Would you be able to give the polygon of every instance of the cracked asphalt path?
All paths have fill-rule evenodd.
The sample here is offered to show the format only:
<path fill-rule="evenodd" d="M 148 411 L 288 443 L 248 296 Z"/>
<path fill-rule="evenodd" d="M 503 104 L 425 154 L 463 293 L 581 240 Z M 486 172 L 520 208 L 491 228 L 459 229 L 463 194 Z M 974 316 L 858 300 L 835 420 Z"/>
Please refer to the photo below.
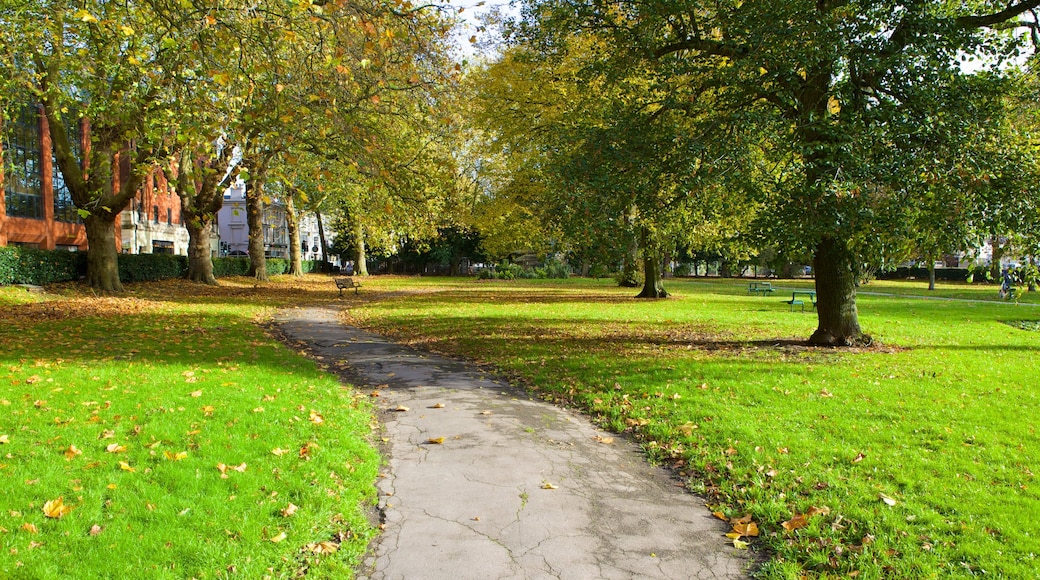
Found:
<path fill-rule="evenodd" d="M 410 349 L 380 336 L 341 324 L 333 308 L 305 308 L 282 311 L 275 321 L 288 339 L 303 343 L 317 356 L 349 365 L 351 380 L 361 389 L 381 388 L 377 401 L 385 439 L 385 476 L 379 482 L 379 507 L 386 525 L 358 576 L 380 580 L 451 579 L 706 579 L 745 578 L 751 560 L 729 546 L 723 536 L 729 528 L 709 514 L 703 500 L 683 490 L 664 470 L 650 466 L 632 443 L 619 439 L 604 444 L 611 436 L 579 415 L 531 397 L 465 363 Z"/>

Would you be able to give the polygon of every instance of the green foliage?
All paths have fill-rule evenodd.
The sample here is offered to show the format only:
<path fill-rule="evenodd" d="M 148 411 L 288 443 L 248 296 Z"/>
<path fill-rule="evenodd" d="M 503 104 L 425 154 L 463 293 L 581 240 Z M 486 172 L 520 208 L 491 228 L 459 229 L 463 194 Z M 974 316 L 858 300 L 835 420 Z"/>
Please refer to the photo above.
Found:
<path fill-rule="evenodd" d="M 556 258 L 550 258 L 541 267 L 527 268 L 519 264 L 504 261 L 490 268 L 483 268 L 478 271 L 478 279 L 514 280 L 521 279 L 567 279 L 570 275 L 570 266 Z"/>
<path fill-rule="evenodd" d="M 66 281 L 75 280 L 85 272 L 86 254 L 61 250 L 44 250 L 13 246 L 11 247 L 0 247 L 0 284 L 29 284 L 42 285 Z"/>
<path fill-rule="evenodd" d="M 286 273 L 289 269 L 289 261 L 281 258 L 268 258 L 266 261 L 268 275 L 277 275 Z"/>
<path fill-rule="evenodd" d="M 212 259 L 215 278 L 216 277 L 243 276 L 248 272 L 250 263 L 248 258 L 244 257 L 217 257 Z"/>
<path fill-rule="evenodd" d="M 18 271 L 19 255 L 16 247 L 0 247 L 0 285 L 8 285 L 14 283 L 16 275 Z"/>
<path fill-rule="evenodd" d="M 153 281 L 183 277 L 187 271 L 187 257 L 168 254 L 119 254 L 118 259 L 120 281 L 130 282 Z"/>
<path fill-rule="evenodd" d="M 570 266 L 565 262 L 555 257 L 547 260 L 541 269 L 544 271 L 545 278 L 554 279 L 565 279 L 569 278 L 571 271 Z"/>

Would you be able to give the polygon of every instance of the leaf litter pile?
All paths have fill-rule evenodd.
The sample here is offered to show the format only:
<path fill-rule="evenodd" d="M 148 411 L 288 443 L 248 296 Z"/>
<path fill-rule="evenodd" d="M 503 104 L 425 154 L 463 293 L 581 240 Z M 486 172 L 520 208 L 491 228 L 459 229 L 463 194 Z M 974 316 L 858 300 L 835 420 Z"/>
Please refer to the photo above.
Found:
<path fill-rule="evenodd" d="M 863 299 L 862 321 L 886 346 L 840 350 L 807 347 L 795 337 L 809 337 L 817 318 L 790 313 L 783 305 L 744 295 L 743 288 L 669 282 L 674 299 L 653 301 L 632 299 L 633 292 L 588 280 L 559 284 L 520 282 L 445 288 L 444 293 L 372 303 L 350 310 L 347 321 L 434 351 L 470 359 L 537 391 L 544 399 L 581 408 L 606 428 L 638 440 L 650 459 L 671 467 L 690 489 L 705 495 L 715 516 L 730 525 L 724 541 L 738 549 L 759 550 L 767 560 L 757 572 L 764 578 L 968 578 L 984 574 L 1026 578 L 1040 568 L 1040 536 L 1030 532 L 1040 497 L 1035 471 L 1040 462 L 1040 434 L 1026 417 L 1040 415 L 1040 394 L 1034 385 L 1034 358 L 1040 344 L 1032 333 L 1008 334 L 999 305 L 929 303 L 896 297 Z"/>
<path fill-rule="evenodd" d="M 0 577 L 66 578 L 71 576 L 196 578 L 286 576 L 349 577 L 374 531 L 367 518 L 378 459 L 367 440 L 373 417 L 365 397 L 355 396 L 311 363 L 267 337 L 256 323 L 267 310 L 255 304 L 276 305 L 300 288 L 231 286 L 212 290 L 174 280 L 168 284 L 134 285 L 127 297 L 109 298 L 67 295 L 40 302 L 0 306 L 0 475 L 6 483 L 0 487 Z M 327 292 L 327 284 L 315 284 L 317 293 Z"/>

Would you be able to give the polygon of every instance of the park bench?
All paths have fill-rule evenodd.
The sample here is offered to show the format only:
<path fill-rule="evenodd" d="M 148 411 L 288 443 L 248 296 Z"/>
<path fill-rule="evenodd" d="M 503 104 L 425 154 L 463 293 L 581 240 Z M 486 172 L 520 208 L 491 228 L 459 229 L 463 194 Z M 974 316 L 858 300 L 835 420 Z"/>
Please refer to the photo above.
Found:
<path fill-rule="evenodd" d="M 748 295 L 755 293 L 765 296 L 766 294 L 770 294 L 776 291 L 770 282 L 749 282 L 748 287 Z"/>
<path fill-rule="evenodd" d="M 350 277 L 345 278 L 336 278 L 335 283 L 340 293 L 341 297 L 344 289 L 348 289 L 352 288 L 355 290 L 355 294 L 358 294 L 358 290 L 361 286 L 360 282 L 356 281 Z"/>
<path fill-rule="evenodd" d="M 796 290 L 792 292 L 792 298 L 789 300 L 784 300 L 784 302 L 790 305 L 791 312 L 793 311 L 795 305 L 800 306 L 802 311 L 804 312 L 805 300 L 799 297 L 803 296 L 809 299 L 814 310 L 816 307 L 816 291 L 802 291 Z"/>

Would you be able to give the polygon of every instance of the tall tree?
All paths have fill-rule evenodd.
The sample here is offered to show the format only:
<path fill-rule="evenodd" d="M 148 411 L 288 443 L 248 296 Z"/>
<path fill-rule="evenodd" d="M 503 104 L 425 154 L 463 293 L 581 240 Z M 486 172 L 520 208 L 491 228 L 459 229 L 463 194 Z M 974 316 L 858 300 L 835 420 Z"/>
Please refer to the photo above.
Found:
<path fill-rule="evenodd" d="M 825 345 L 844 345 L 870 341 L 860 328 L 856 302 L 856 282 L 865 253 L 860 232 L 871 230 L 872 208 L 884 203 L 888 188 L 865 188 L 847 178 L 861 173 L 864 137 L 884 129 L 889 119 L 915 103 L 923 108 L 921 86 L 944 87 L 965 74 L 957 63 L 963 54 L 983 54 L 998 63 L 1018 53 L 1016 38 L 996 34 L 995 30 L 1019 25 L 1023 14 L 1040 6 L 1040 0 L 956 2 L 886 2 L 784 0 L 765 2 L 737 0 L 718 2 L 651 0 L 577 4 L 560 0 L 535 0 L 526 5 L 525 18 L 514 27 L 515 37 L 544 52 L 560 51 L 575 28 L 597 36 L 612 47 L 600 53 L 595 66 L 623 75 L 625 71 L 652 70 L 647 77 L 661 87 L 695 84 L 701 90 L 717 88 L 719 113 L 726 116 L 756 105 L 765 120 L 787 123 L 786 146 L 797 162 L 798 176 L 778 199 L 777 215 L 801 245 L 812 251 L 818 297 L 818 327 L 809 342 Z"/>
<path fill-rule="evenodd" d="M 0 14 L 0 43 L 5 72 L 18 83 L 23 94 L 43 105 L 56 161 L 72 198 L 84 221 L 89 246 L 87 283 L 98 291 L 122 291 L 118 274 L 115 218 L 130 202 L 145 178 L 162 156 L 163 139 L 171 123 L 164 94 L 173 82 L 186 48 L 164 23 L 156 19 L 148 4 L 120 4 L 97 0 L 71 3 L 34 0 L 15 4 L 6 3 Z M 89 122 L 87 147 L 80 147 L 67 128 L 76 125 L 82 117 Z"/>

